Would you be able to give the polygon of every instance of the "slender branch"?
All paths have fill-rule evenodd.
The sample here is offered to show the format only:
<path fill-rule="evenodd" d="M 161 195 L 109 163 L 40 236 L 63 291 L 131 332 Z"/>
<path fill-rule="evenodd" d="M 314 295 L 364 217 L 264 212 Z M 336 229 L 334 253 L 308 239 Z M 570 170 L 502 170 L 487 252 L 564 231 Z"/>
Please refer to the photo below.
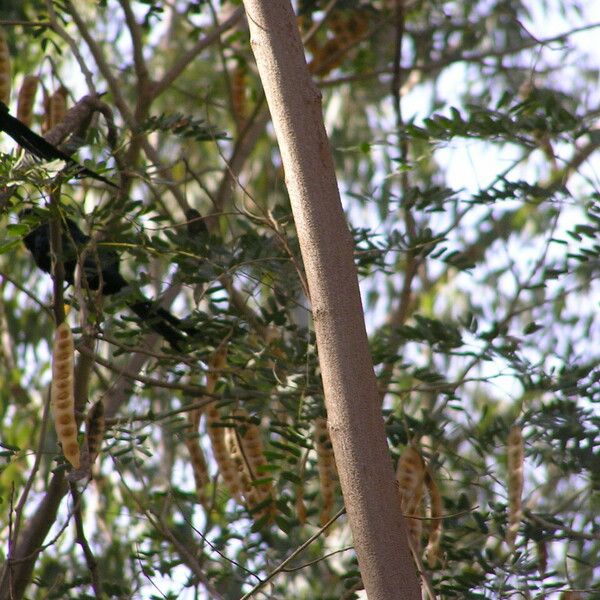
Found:
<path fill-rule="evenodd" d="M 266 578 L 259 583 L 239 600 L 248 600 L 254 596 L 259 591 L 272 579 L 281 572 L 286 570 L 285 567 L 295 558 L 323 534 L 338 518 L 346 512 L 345 508 L 342 508 L 327 522 L 293 552 L 273 570 L 268 574 Z"/>
<path fill-rule="evenodd" d="M 480 63 L 489 58 L 501 58 L 515 55 L 534 47 L 547 45 L 558 41 L 562 41 L 575 34 L 595 29 L 600 27 L 600 23 L 596 22 L 591 24 L 571 29 L 560 34 L 539 40 L 530 40 L 519 45 L 508 48 L 463 53 L 457 52 L 437 60 L 422 64 L 402 67 L 408 73 L 418 72 L 423 73 L 435 73 L 450 65 L 463 62 L 468 63 Z M 363 80 L 377 79 L 384 75 L 394 74 L 394 69 L 393 65 L 363 73 L 337 77 L 318 82 L 320 87 L 330 87 Z"/>
<path fill-rule="evenodd" d="M 125 17 L 125 21 L 130 34 L 133 50 L 133 56 L 136 74 L 139 86 L 145 88 L 148 81 L 148 69 L 143 54 L 143 45 L 141 29 L 135 18 L 129 0 L 118 0 L 123 10 Z"/>
<path fill-rule="evenodd" d="M 60 504 L 67 490 L 67 486 L 63 470 L 54 473 L 47 488 L 46 492 L 33 513 L 28 519 L 27 526 L 21 535 L 18 543 L 11 556 L 8 557 L 0 582 L 0 600 L 19 600 L 23 597 L 25 590 L 31 579 L 32 573 L 39 553 L 43 549 L 42 545 L 50 529 L 55 522 Z"/>
<path fill-rule="evenodd" d="M 19 536 L 22 519 L 22 514 L 35 478 L 40 466 L 43 454 L 43 450 L 46 439 L 47 427 L 49 418 L 50 398 L 49 392 L 44 403 L 38 445 L 36 450 L 34 463 L 27 479 L 20 497 L 14 510 L 14 522 L 12 534 L 9 539 L 9 560 L 12 554 L 12 549 L 18 546 Z M 7 560 L 3 567 L 3 572 L 8 566 L 10 561 Z M 4 575 L 0 575 L 1 581 Z"/>
<path fill-rule="evenodd" d="M 54 9 L 54 2 L 51 0 L 46 0 L 46 7 L 50 20 L 50 28 L 63 38 L 69 47 L 83 74 L 89 91 L 94 92 L 96 91 L 93 74 L 87 66 L 86 62 L 81 54 L 79 46 L 73 38 L 60 23 L 58 18 Z"/>
<path fill-rule="evenodd" d="M 115 103 L 124 118 L 131 127 L 133 121 L 133 116 L 121 92 L 122 86 L 120 82 L 114 75 L 100 47 L 80 15 L 74 7 L 71 0 L 66 0 L 65 5 L 67 10 L 73 19 L 78 29 L 80 34 L 86 43 L 93 57 L 97 67 L 108 84 Z"/>
<path fill-rule="evenodd" d="M 204 37 L 202 38 L 191 48 L 178 57 L 177 61 L 169 68 L 161 80 L 153 84 L 152 89 L 154 99 L 164 93 L 183 72 L 196 57 L 204 50 L 219 40 L 220 36 L 226 31 L 234 27 L 241 19 L 244 13 L 243 7 L 238 7 L 226 20 Z"/>
<path fill-rule="evenodd" d="M 76 541 L 81 546 L 85 559 L 91 577 L 92 585 L 96 598 L 102 598 L 103 591 L 97 562 L 86 538 L 83 522 L 82 513 L 82 498 L 74 482 L 69 484 L 71 494 L 73 501 L 73 512 L 76 531 Z"/>

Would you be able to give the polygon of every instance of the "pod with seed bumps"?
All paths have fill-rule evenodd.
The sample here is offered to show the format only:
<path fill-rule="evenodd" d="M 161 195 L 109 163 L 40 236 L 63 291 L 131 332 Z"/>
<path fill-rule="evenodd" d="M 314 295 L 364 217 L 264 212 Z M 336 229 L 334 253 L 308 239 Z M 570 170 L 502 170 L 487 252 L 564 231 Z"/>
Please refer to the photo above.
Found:
<path fill-rule="evenodd" d="M 104 435 L 105 428 L 104 409 L 103 401 L 98 400 L 90 409 L 86 418 L 85 431 L 86 429 L 86 440 L 90 466 L 93 464 L 100 451 Z"/>
<path fill-rule="evenodd" d="M 318 417 L 315 422 L 314 441 L 315 439 L 315 449 L 317 453 L 317 465 L 322 503 L 320 515 L 320 524 L 322 527 L 331 519 L 334 503 L 335 480 L 337 476 L 337 472 L 333 450 L 327 426 L 327 420 L 322 417 Z"/>
<path fill-rule="evenodd" d="M 241 486 L 237 470 L 230 456 L 225 437 L 225 428 L 221 424 L 222 419 L 219 410 L 212 402 L 205 410 L 206 420 L 206 427 L 212 450 L 213 457 L 218 467 L 221 476 L 229 492 L 237 501 L 241 501 Z M 207 376 L 206 388 L 208 393 L 213 393 L 219 376 L 219 371 L 223 370 L 227 363 L 227 344 L 225 340 L 215 351 L 209 361 L 209 372 Z"/>
<path fill-rule="evenodd" d="M 17 118 L 23 123 L 30 128 L 33 120 L 33 108 L 39 82 L 39 78 L 34 75 L 27 75 L 24 78 L 18 93 L 17 108 Z"/>
<path fill-rule="evenodd" d="M 425 466 L 420 453 L 414 446 L 408 445 L 402 454 L 398 462 L 396 472 L 396 478 L 398 485 L 402 514 L 407 518 L 407 526 L 412 544 L 415 551 L 419 550 L 422 525 L 420 517 L 422 509 L 421 505 L 425 475 Z"/>
<path fill-rule="evenodd" d="M 201 413 L 200 409 L 195 409 L 188 413 L 188 421 L 190 425 L 190 433 L 185 436 L 185 444 L 188 451 L 193 472 L 197 496 L 201 504 L 206 504 L 206 500 L 205 487 L 209 480 L 208 470 L 205 456 L 197 436 L 200 420 Z"/>
<path fill-rule="evenodd" d="M 74 346 L 72 334 L 68 324 L 64 321 L 56 329 L 53 346 L 52 363 L 51 404 L 57 435 L 62 447 L 64 456 L 76 470 L 80 465 L 80 451 L 77 439 L 77 425 L 74 410 Z"/>
<path fill-rule="evenodd" d="M 42 132 L 45 133 L 47 132 L 63 120 L 67 110 L 67 90 L 64 86 L 60 86 L 57 90 L 50 95 L 44 94 L 44 118 L 42 124 Z"/>
<path fill-rule="evenodd" d="M 425 552 L 426 558 L 430 567 L 433 568 L 438 561 L 442 530 L 443 523 L 442 518 L 442 498 L 437 485 L 428 468 L 427 470 L 425 480 L 430 501 L 430 522 L 428 542 Z"/>
<path fill-rule="evenodd" d="M 4 30 L 0 28 L 0 101 L 7 105 L 9 104 L 11 87 L 11 65 L 9 48 Z"/>
<path fill-rule="evenodd" d="M 524 458 L 524 445 L 522 431 L 520 425 L 515 425 L 510 429 L 507 442 L 508 496 L 509 494 L 508 513 L 508 526 L 506 534 L 506 540 L 512 551 L 514 548 L 516 539 L 522 516 L 522 496 L 524 480 L 523 470 Z"/>

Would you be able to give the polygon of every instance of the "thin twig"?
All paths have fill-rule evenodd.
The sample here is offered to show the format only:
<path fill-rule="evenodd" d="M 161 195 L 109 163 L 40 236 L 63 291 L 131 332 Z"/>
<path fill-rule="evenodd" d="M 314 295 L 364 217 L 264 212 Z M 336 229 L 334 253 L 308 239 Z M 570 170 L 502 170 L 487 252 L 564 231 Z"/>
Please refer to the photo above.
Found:
<path fill-rule="evenodd" d="M 272 579 L 278 574 L 284 570 L 288 563 L 300 554 L 311 544 L 323 534 L 325 530 L 331 526 L 339 517 L 345 513 L 345 507 L 337 512 L 328 522 L 302 544 L 287 558 L 277 567 L 267 575 L 268 576 L 240 599 L 241 600 L 248 600 L 260 590 Z"/>

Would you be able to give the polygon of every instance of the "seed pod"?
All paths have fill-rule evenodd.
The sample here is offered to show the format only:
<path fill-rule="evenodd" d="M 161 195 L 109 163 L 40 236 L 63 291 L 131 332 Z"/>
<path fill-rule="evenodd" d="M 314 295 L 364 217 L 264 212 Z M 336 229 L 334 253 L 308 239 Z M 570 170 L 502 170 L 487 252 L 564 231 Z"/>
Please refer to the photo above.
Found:
<path fill-rule="evenodd" d="M 67 111 L 67 96 L 68 94 L 67 90 L 64 86 L 60 86 L 52 95 L 50 98 L 50 120 L 51 128 L 63 121 Z"/>
<path fill-rule="evenodd" d="M 238 438 L 252 478 L 256 479 L 264 476 L 263 469 L 267 462 L 263 447 L 260 427 L 251 421 L 249 416 L 245 410 L 239 410 L 235 412 L 237 417 L 242 417 L 245 421 L 243 425 L 238 431 Z M 264 483 L 256 488 L 261 496 L 265 497 L 269 495 L 271 491 L 271 484 Z"/>
<path fill-rule="evenodd" d="M 329 15 L 327 19 L 326 23 L 330 31 L 332 31 L 336 36 L 336 37 L 344 34 L 346 29 L 346 20 L 342 10 L 333 10 Z"/>
<path fill-rule="evenodd" d="M 369 27 L 370 15 L 369 11 L 363 9 L 359 9 L 352 12 L 348 17 L 345 24 L 346 25 L 344 34 L 348 41 L 353 42 L 357 40 L 366 34 Z"/>
<path fill-rule="evenodd" d="M 74 411 L 74 345 L 71 331 L 67 323 L 63 322 L 56 329 L 53 348 L 52 365 L 51 402 L 57 435 L 62 447 L 65 458 L 77 469 L 80 465 L 80 452 L 77 437 L 77 426 Z"/>
<path fill-rule="evenodd" d="M 261 501 L 257 488 L 252 485 L 252 477 L 243 453 L 242 446 L 235 428 L 229 427 L 225 429 L 225 440 L 230 459 L 234 466 L 239 484 L 247 506 L 251 509 Z"/>
<path fill-rule="evenodd" d="M 185 439 L 185 443 L 188 450 L 193 471 L 196 491 L 200 504 L 206 504 L 206 499 L 205 488 L 209 479 L 207 466 L 205 457 L 197 437 L 190 437 Z"/>
<path fill-rule="evenodd" d="M 301 484 L 296 487 L 296 496 L 295 503 L 296 515 L 300 524 L 302 525 L 306 524 L 307 518 L 307 510 L 306 505 L 304 501 L 303 494 L 303 488 Z"/>
<path fill-rule="evenodd" d="M 543 577 L 546 572 L 548 564 L 548 552 L 546 542 L 542 540 L 536 541 L 536 549 L 538 568 L 538 573 Z"/>
<path fill-rule="evenodd" d="M 421 486 L 415 495 L 405 504 L 403 513 L 406 518 L 406 524 L 411 543 L 414 551 L 420 554 L 422 548 L 421 544 L 423 517 L 423 486 Z"/>
<path fill-rule="evenodd" d="M 334 502 L 335 479 L 337 478 L 337 472 L 334 455 L 328 430 L 326 418 L 318 417 L 315 421 L 314 439 L 317 456 L 317 468 L 319 476 L 320 492 L 322 500 L 322 505 L 319 520 L 321 528 L 331 519 L 333 510 Z"/>
<path fill-rule="evenodd" d="M 430 503 L 430 523 L 428 543 L 425 552 L 425 556 L 430 567 L 433 568 L 437 562 L 439 555 L 439 550 L 441 539 L 443 522 L 442 519 L 442 498 L 436 483 L 429 470 L 426 470 L 425 482 L 427 487 Z"/>
<path fill-rule="evenodd" d="M 4 30 L 0 28 L 0 99 L 4 104 L 8 105 L 10 101 L 11 81 L 11 70 L 10 53 L 9 48 Z"/>
<path fill-rule="evenodd" d="M 231 459 L 225 438 L 225 428 L 221 424 L 221 417 L 219 411 L 213 404 L 209 404 L 205 410 L 208 436 L 211 443 L 213 457 L 217 465 L 220 474 L 229 492 L 237 501 L 241 501 L 241 486 L 236 468 Z M 227 354 L 227 340 L 224 340 L 215 351 L 209 361 L 209 371 L 207 376 L 206 389 L 208 393 L 214 392 L 220 371 L 226 366 Z"/>
<path fill-rule="evenodd" d="M 232 452 L 232 458 L 237 466 L 241 481 L 247 506 L 253 513 L 255 520 L 266 516 L 270 521 L 275 515 L 275 505 L 272 501 L 272 481 L 257 483 L 257 479 L 265 477 L 264 468 L 267 462 L 263 447 L 260 427 L 252 421 L 247 412 L 242 409 L 237 409 L 233 415 L 240 421 L 240 426 L 231 431 L 235 434 L 236 442 L 235 448 L 240 452 Z M 262 505 L 259 510 L 254 510 L 258 503 Z"/>
<path fill-rule="evenodd" d="M 100 451 L 104 435 L 105 428 L 104 407 L 102 400 L 98 400 L 89 410 L 86 418 L 85 427 L 85 442 L 87 446 L 90 467 L 92 466 Z"/>
<path fill-rule="evenodd" d="M 34 75 L 27 75 L 24 78 L 19 91 L 17 103 L 17 118 L 22 122 L 30 128 L 33 120 L 33 108 L 39 82 L 39 78 Z"/>
<path fill-rule="evenodd" d="M 510 549 L 514 550 L 516 538 L 522 517 L 522 496 L 524 480 L 523 472 L 524 456 L 524 445 L 521 427 L 515 424 L 510 430 L 507 443 L 508 496 L 509 494 L 508 511 L 508 523 L 506 535 L 506 540 Z"/>
<path fill-rule="evenodd" d="M 238 62 L 232 74 L 231 83 L 232 107 L 234 116 L 238 125 L 240 128 L 244 126 L 247 116 L 248 110 L 246 99 L 247 79 L 247 70 L 245 65 Z"/>
<path fill-rule="evenodd" d="M 48 131 L 61 122 L 65 117 L 67 110 L 67 90 L 64 86 L 60 86 L 52 95 L 46 98 L 44 103 L 45 111 L 44 120 L 42 130 L 44 132 Z"/>
<path fill-rule="evenodd" d="M 413 445 L 408 445 L 402 454 L 398 462 L 396 472 L 396 479 L 398 483 L 399 494 L 401 509 L 403 514 L 407 519 L 406 523 L 413 546 L 416 552 L 420 549 L 420 543 L 422 524 L 420 519 L 410 517 L 421 516 L 421 502 L 423 495 L 423 485 L 425 477 L 425 466 L 422 458 L 417 449 Z"/>
<path fill-rule="evenodd" d="M 213 457 L 216 463 L 222 478 L 232 497 L 239 501 L 241 500 L 241 484 L 237 469 L 233 462 L 226 442 L 225 435 L 226 428 L 221 425 L 221 417 L 219 412 L 214 405 L 210 405 L 206 411 L 207 431 L 211 444 Z"/>

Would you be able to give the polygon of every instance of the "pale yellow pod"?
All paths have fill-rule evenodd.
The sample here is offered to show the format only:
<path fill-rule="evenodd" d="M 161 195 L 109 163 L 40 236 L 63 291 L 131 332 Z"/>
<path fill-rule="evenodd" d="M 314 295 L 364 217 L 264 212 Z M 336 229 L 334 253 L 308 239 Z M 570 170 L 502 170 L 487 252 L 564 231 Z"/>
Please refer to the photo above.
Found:
<path fill-rule="evenodd" d="M 548 550 L 546 542 L 544 540 L 536 541 L 536 551 L 538 567 L 538 571 L 542 576 L 546 573 L 548 564 Z"/>
<path fill-rule="evenodd" d="M 439 551 L 441 539 L 443 522 L 442 519 L 442 498 L 437 485 L 430 472 L 428 470 L 425 479 L 430 501 L 430 524 L 428 542 L 425 552 L 425 556 L 430 567 L 433 568 L 437 563 L 439 556 Z"/>
<path fill-rule="evenodd" d="M 208 471 L 206 460 L 198 439 L 196 438 L 186 438 L 185 443 L 188 450 L 193 471 L 196 491 L 200 504 L 206 504 L 206 497 L 205 488 L 209 480 Z"/>
<path fill-rule="evenodd" d="M 225 435 L 226 428 L 221 426 L 221 415 L 213 403 L 205 408 L 207 431 L 211 444 L 213 457 L 217 465 L 220 474 L 231 496 L 239 502 L 241 501 L 241 483 L 237 469 L 231 458 L 226 442 Z M 226 338 L 217 348 L 209 360 L 209 371 L 207 375 L 206 388 L 208 393 L 214 392 L 220 373 L 225 368 L 227 361 L 228 340 Z"/>
<path fill-rule="evenodd" d="M 208 363 L 209 369 L 207 377 L 206 389 L 208 393 L 214 392 L 220 373 L 225 367 L 227 363 L 228 340 L 226 339 L 216 348 Z"/>
<path fill-rule="evenodd" d="M 422 502 L 424 487 L 424 481 L 426 472 L 424 462 L 418 450 L 413 445 L 408 445 L 402 454 L 398 462 L 396 472 L 401 509 L 406 521 L 407 526 L 415 551 L 420 550 L 422 523 L 420 518 L 410 518 L 411 516 L 422 517 Z"/>
<path fill-rule="evenodd" d="M 54 340 L 52 359 L 51 403 L 57 435 L 62 447 L 65 458 L 77 469 L 80 465 L 80 451 L 77 438 L 77 425 L 74 412 L 74 344 L 71 331 L 67 323 L 63 322 L 56 329 Z"/>
<path fill-rule="evenodd" d="M 99 454 L 104 436 L 105 429 L 104 406 L 102 401 L 98 400 L 89 410 L 86 418 L 85 429 L 85 443 L 87 446 L 90 466 L 92 465 Z"/>
<path fill-rule="evenodd" d="M 30 128 L 33 120 L 33 109 L 39 82 L 39 78 L 34 75 L 27 75 L 24 78 L 19 91 L 17 103 L 17 118 L 23 123 Z"/>
<path fill-rule="evenodd" d="M 225 429 L 225 442 L 230 459 L 234 466 L 240 486 L 247 503 L 251 506 L 258 503 L 258 498 L 256 493 L 256 489 L 252 486 L 252 480 L 237 437 L 236 429 L 229 427 Z"/>
<path fill-rule="evenodd" d="M 335 490 L 335 481 L 337 477 L 337 473 L 334 455 L 328 430 L 326 418 L 318 417 L 315 421 L 315 429 L 314 434 L 315 448 L 317 455 L 317 467 L 319 478 L 321 505 L 321 509 L 319 517 L 320 526 L 323 527 L 331 518 L 333 513 Z"/>
<path fill-rule="evenodd" d="M 49 102 L 49 115 L 50 129 L 63 121 L 67 111 L 67 97 L 68 93 L 66 88 L 64 86 L 60 86 L 50 97 Z"/>
<path fill-rule="evenodd" d="M 64 86 L 60 86 L 54 93 L 49 96 L 46 95 L 44 99 L 44 117 L 42 125 L 42 133 L 46 133 L 63 120 L 67 110 L 67 96 L 68 92 Z"/>
<path fill-rule="evenodd" d="M 213 457 L 217 465 L 220 474 L 230 494 L 239 501 L 241 498 L 241 488 L 237 470 L 232 461 L 225 439 L 225 428 L 219 425 L 221 420 L 220 413 L 214 405 L 210 405 L 206 410 L 207 431 L 211 444 Z"/>
<path fill-rule="evenodd" d="M 10 53 L 5 32 L 0 27 L 0 99 L 4 104 L 8 105 L 10 101 L 10 95 L 12 79 L 11 78 L 11 68 Z"/>
<path fill-rule="evenodd" d="M 247 69 L 245 65 L 241 64 L 237 64 L 233 71 L 231 78 L 231 86 L 232 108 L 235 119 L 240 127 L 245 123 L 248 111 L 246 99 L 247 79 Z"/>
<path fill-rule="evenodd" d="M 206 501 L 205 487 L 209 480 L 208 470 L 206 460 L 201 446 L 199 440 L 195 435 L 198 433 L 202 409 L 194 409 L 187 413 L 190 430 L 195 436 L 191 437 L 186 436 L 185 443 L 189 454 L 194 476 L 196 492 L 200 503 L 205 505 Z"/>
<path fill-rule="evenodd" d="M 422 488 L 425 476 L 425 466 L 422 457 L 416 448 L 409 444 L 402 454 L 397 464 L 396 475 L 400 497 L 403 504 L 408 504 L 415 495 L 422 495 Z"/>
<path fill-rule="evenodd" d="M 247 462 L 247 466 L 253 479 L 264 477 L 261 468 L 268 464 L 263 448 L 261 431 L 259 426 L 251 421 L 247 412 L 243 410 L 237 410 L 236 416 L 244 417 L 246 420 L 243 426 L 238 431 L 238 442 L 241 444 L 244 456 Z M 264 483 L 254 487 L 259 495 L 261 501 L 271 495 L 272 487 L 271 483 Z"/>
<path fill-rule="evenodd" d="M 417 492 L 404 504 L 403 514 L 407 521 L 405 521 L 414 552 L 421 553 L 421 543 L 423 518 L 423 486 L 421 485 Z"/>
<path fill-rule="evenodd" d="M 522 517 L 522 496 L 524 480 L 524 445 L 522 431 L 520 425 L 513 425 L 510 430 L 507 441 L 508 498 L 508 522 L 506 536 L 506 540 L 510 550 L 514 549 L 516 538 Z"/>
<path fill-rule="evenodd" d="M 306 524 L 307 520 L 307 510 L 306 505 L 304 501 L 303 494 L 303 489 L 301 485 L 296 487 L 296 494 L 295 503 L 296 515 L 300 524 L 302 525 Z"/>

